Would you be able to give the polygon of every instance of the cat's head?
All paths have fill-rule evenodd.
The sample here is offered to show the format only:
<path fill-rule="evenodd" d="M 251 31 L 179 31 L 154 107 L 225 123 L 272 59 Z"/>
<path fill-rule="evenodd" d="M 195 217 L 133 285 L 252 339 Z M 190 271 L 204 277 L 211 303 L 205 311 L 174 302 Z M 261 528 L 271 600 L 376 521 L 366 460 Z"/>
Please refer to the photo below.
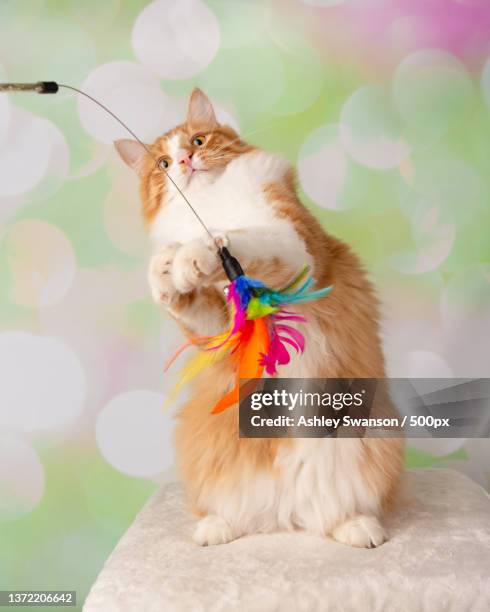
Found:
<path fill-rule="evenodd" d="M 201 90 L 196 88 L 190 96 L 186 121 L 161 136 L 152 145 L 147 145 L 152 155 L 137 141 L 125 139 L 116 141 L 115 146 L 122 159 L 137 172 L 141 180 L 141 192 L 144 219 L 147 223 L 151 222 L 160 209 L 168 200 L 176 195 L 177 191 L 171 180 L 166 176 L 166 172 L 184 193 L 193 185 L 208 184 L 216 179 L 231 160 L 251 149 L 249 145 L 243 142 L 232 128 L 218 122 L 211 102 Z M 165 173 L 160 169 L 159 165 L 165 168 Z"/>

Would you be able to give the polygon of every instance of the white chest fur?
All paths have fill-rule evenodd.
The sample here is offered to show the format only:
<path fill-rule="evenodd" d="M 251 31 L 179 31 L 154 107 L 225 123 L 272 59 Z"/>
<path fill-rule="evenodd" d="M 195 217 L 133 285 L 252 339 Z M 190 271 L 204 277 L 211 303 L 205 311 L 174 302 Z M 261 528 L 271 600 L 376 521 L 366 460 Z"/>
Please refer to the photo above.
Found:
<path fill-rule="evenodd" d="M 266 227 L 283 222 L 276 217 L 273 208 L 264 195 L 264 186 L 269 183 L 282 180 L 288 166 L 287 162 L 271 154 L 260 152 L 254 152 L 241 156 L 230 162 L 222 174 L 213 182 L 208 182 L 206 175 L 196 175 L 184 191 L 186 196 L 196 211 L 210 229 L 228 232 L 255 227 Z M 152 242 L 156 248 L 174 241 L 184 243 L 203 235 L 203 227 L 177 192 L 168 202 L 163 205 L 154 222 L 151 231 Z"/>
<path fill-rule="evenodd" d="M 243 473 L 231 488 L 216 489 L 213 495 L 209 495 L 199 501 L 209 513 L 221 515 L 239 534 L 298 528 L 324 535 L 348 517 L 360 513 L 375 514 L 379 511 L 378 500 L 363 478 L 360 469 L 361 440 L 357 439 L 297 439 L 289 446 L 283 447 L 275 462 L 279 473 L 274 476 L 267 472 Z"/>

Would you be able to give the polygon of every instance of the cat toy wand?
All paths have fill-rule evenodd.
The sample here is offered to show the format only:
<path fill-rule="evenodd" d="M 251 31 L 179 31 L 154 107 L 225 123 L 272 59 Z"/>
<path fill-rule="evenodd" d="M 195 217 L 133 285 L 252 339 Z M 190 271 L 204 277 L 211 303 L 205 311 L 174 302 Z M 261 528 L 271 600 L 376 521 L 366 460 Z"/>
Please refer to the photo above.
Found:
<path fill-rule="evenodd" d="M 239 262 L 226 247 L 218 245 L 209 229 L 183 192 L 146 144 L 114 113 L 102 103 L 87 93 L 72 86 L 51 81 L 40 81 L 35 83 L 0 83 L 0 93 L 25 92 L 35 92 L 41 94 L 55 94 L 62 88 L 73 91 L 89 99 L 111 116 L 133 137 L 139 142 L 176 189 L 217 248 L 217 253 L 229 283 L 227 294 L 227 299 L 232 308 L 232 321 L 228 331 L 213 337 L 198 337 L 192 339 L 177 351 L 168 364 L 167 369 L 186 346 L 198 345 L 204 350 L 194 358 L 183 373 L 178 384 L 179 388 L 222 354 L 228 353 L 235 363 L 236 379 L 233 389 L 218 401 L 212 410 L 213 414 L 220 412 L 239 401 L 240 381 L 244 379 L 260 379 L 265 371 L 269 375 L 276 375 L 278 366 L 290 363 L 289 347 L 301 354 L 305 348 L 305 336 L 288 322 L 307 323 L 304 315 L 284 309 L 287 305 L 314 300 L 326 296 L 333 287 L 311 290 L 314 281 L 309 275 L 307 265 L 288 285 L 277 290 L 267 287 L 262 281 L 246 276 Z"/>

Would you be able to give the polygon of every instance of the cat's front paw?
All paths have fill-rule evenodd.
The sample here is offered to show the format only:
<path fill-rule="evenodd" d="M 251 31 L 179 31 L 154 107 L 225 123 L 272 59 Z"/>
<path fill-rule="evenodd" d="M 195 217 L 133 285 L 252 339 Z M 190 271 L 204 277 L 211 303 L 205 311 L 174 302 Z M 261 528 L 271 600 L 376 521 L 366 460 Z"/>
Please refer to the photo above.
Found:
<path fill-rule="evenodd" d="M 220 264 L 217 253 L 217 248 L 211 241 L 207 241 L 203 239 L 196 239 L 180 247 L 176 253 L 171 270 L 173 284 L 180 293 L 188 293 L 199 286 L 206 285 L 212 275 L 217 271 Z"/>
<path fill-rule="evenodd" d="M 201 519 L 198 523 L 194 532 L 193 537 L 194 541 L 201 546 L 206 546 L 224 544 L 233 540 L 234 538 L 232 530 L 229 524 L 222 518 L 216 515 L 208 515 Z"/>
<path fill-rule="evenodd" d="M 339 542 L 346 544 L 350 546 L 365 548 L 374 548 L 379 546 L 387 540 L 387 536 L 377 517 L 365 515 L 357 515 L 347 520 L 336 527 L 332 533 L 333 538 Z"/>
<path fill-rule="evenodd" d="M 173 298 L 178 292 L 173 282 L 171 273 L 175 256 L 181 245 L 178 243 L 172 243 L 162 248 L 155 254 L 151 258 L 148 271 L 148 280 L 152 296 L 155 302 L 168 307 L 171 303 Z"/>

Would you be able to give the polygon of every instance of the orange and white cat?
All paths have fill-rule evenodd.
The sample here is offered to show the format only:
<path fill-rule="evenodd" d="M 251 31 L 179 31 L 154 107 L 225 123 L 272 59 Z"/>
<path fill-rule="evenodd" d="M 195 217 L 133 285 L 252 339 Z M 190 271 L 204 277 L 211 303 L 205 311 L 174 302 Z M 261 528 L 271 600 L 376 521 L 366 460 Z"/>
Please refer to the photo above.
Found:
<path fill-rule="evenodd" d="M 279 369 L 279 376 L 301 378 L 384 378 L 385 370 L 378 332 L 377 300 L 356 256 L 339 240 L 327 234 L 296 196 L 294 171 L 285 160 L 247 144 L 229 127 L 218 123 L 211 102 L 198 88 L 191 92 L 187 120 L 148 146 L 223 245 L 228 244 L 247 274 L 273 287 L 284 285 L 306 264 L 310 264 L 317 286 L 335 285 L 330 297 L 295 307 L 309 320 L 302 329 L 306 336 L 306 352 Z M 225 357 L 202 373 L 193 384 L 190 400 L 179 410 L 176 436 L 178 466 L 192 508 L 200 517 L 193 538 L 200 545 L 222 544 L 249 533 L 299 529 L 332 537 L 348 545 L 366 547 L 379 546 L 387 538 L 380 520 L 392 503 L 403 469 L 403 443 L 397 439 L 352 438 L 334 439 L 239 439 L 237 405 L 213 416 L 209 411 L 234 384 L 232 363 Z M 123 160 L 137 172 L 141 180 L 142 211 L 154 249 L 147 275 L 154 300 L 165 307 L 187 334 L 209 335 L 225 331 L 229 316 L 223 292 L 226 282 L 214 245 L 174 187 L 140 143 L 122 139 L 115 144 Z"/>

